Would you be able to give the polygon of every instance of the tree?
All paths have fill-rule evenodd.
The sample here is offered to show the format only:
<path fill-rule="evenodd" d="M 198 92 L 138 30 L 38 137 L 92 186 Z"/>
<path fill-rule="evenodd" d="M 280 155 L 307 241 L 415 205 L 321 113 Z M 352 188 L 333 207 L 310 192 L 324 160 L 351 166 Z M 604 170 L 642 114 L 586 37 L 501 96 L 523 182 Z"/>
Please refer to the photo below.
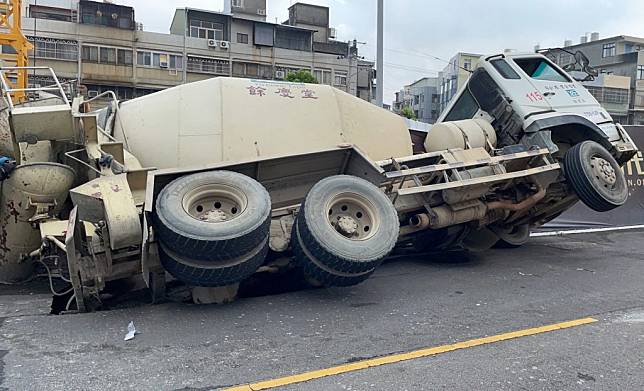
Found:
<path fill-rule="evenodd" d="M 318 84 L 318 81 L 316 79 L 309 71 L 305 70 L 298 70 L 300 71 L 294 73 L 290 73 L 286 76 L 285 80 L 291 82 L 309 83 L 314 84 Z"/>
<path fill-rule="evenodd" d="M 416 120 L 417 118 L 413 110 L 408 106 L 406 106 L 401 109 L 400 115 L 409 119 Z"/>

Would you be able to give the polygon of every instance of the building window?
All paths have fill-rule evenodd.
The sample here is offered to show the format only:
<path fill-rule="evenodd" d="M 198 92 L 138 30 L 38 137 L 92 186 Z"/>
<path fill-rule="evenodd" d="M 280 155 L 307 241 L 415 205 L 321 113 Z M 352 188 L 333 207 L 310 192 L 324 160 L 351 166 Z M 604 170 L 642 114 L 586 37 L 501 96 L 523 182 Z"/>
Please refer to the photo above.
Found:
<path fill-rule="evenodd" d="M 100 47 L 100 58 L 99 62 L 105 64 L 116 64 L 116 48 Z"/>
<path fill-rule="evenodd" d="M 463 68 L 468 71 L 472 69 L 472 63 L 470 59 L 465 59 L 464 62 Z"/>
<path fill-rule="evenodd" d="M 644 65 L 638 65 L 637 70 L 637 79 L 640 80 L 644 80 Z"/>
<path fill-rule="evenodd" d="M 321 84 L 331 85 L 332 83 L 332 71 L 329 69 L 317 69 L 313 71 L 313 74 L 317 81 Z"/>
<path fill-rule="evenodd" d="M 603 58 L 615 56 L 616 52 L 616 45 L 613 41 L 613 43 L 608 43 L 603 45 L 602 54 Z"/>
<path fill-rule="evenodd" d="M 335 73 L 334 85 L 339 86 L 346 86 L 347 84 L 347 74 L 349 74 L 345 71 L 340 71 L 336 70 Z"/>
<path fill-rule="evenodd" d="M 117 63 L 120 65 L 133 65 L 133 52 L 130 50 L 122 49 L 118 49 L 117 52 Z"/>
<path fill-rule="evenodd" d="M 183 69 L 183 58 L 181 55 L 177 55 L 165 53 L 146 51 L 137 51 L 137 65 L 144 67 L 159 68 L 175 70 L 179 70 Z"/>
<path fill-rule="evenodd" d="M 237 43 L 247 44 L 249 43 L 248 38 L 248 34 L 241 33 L 237 33 Z"/>
<path fill-rule="evenodd" d="M 229 66 L 229 62 L 225 60 L 218 60 L 209 58 L 195 57 L 188 57 L 187 70 L 190 72 L 203 73 L 223 75 L 228 75 L 230 70 Z"/>
<path fill-rule="evenodd" d="M 243 0 L 232 0 L 231 2 L 231 6 L 237 8 L 243 8 Z"/>
<path fill-rule="evenodd" d="M 131 49 L 125 49 L 110 47 L 106 47 L 94 45 L 82 45 L 81 57 L 84 62 L 91 62 L 105 64 L 128 66 L 133 66 L 133 53 Z"/>
<path fill-rule="evenodd" d="M 204 39 L 208 39 L 223 40 L 224 36 L 223 24 L 214 22 L 195 20 L 190 20 L 190 37 L 200 38 Z"/>
<path fill-rule="evenodd" d="M 147 52 L 139 51 L 137 53 L 137 64 L 140 66 L 151 66 L 152 64 L 151 56 L 151 52 Z"/>
<path fill-rule="evenodd" d="M 614 104 L 621 104 L 623 105 L 628 103 L 629 94 L 629 90 L 624 89 L 610 88 L 604 88 L 604 102 Z"/>
<path fill-rule="evenodd" d="M 82 59 L 83 61 L 92 62 L 99 62 L 98 51 L 99 48 L 96 46 L 86 46 L 85 44 L 82 48 Z"/>
<path fill-rule="evenodd" d="M 69 41 L 32 37 L 28 37 L 28 39 L 34 46 L 34 56 L 44 58 L 67 60 L 77 60 L 78 56 L 78 43 L 74 41 Z"/>
<path fill-rule="evenodd" d="M 272 67 L 268 65 L 253 63 L 234 62 L 232 70 L 233 76 L 242 77 L 256 78 L 267 79 L 272 79 Z"/>
<path fill-rule="evenodd" d="M 183 69 L 183 57 L 178 55 L 170 55 L 169 58 L 170 58 L 169 67 L 171 69 L 175 69 L 179 70 Z"/>

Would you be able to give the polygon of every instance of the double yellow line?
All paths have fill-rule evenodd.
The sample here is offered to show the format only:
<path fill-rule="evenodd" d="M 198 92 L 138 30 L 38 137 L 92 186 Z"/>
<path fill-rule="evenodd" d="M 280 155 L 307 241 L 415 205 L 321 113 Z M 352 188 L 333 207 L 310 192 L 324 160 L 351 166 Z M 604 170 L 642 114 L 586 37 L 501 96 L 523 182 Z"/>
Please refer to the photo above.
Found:
<path fill-rule="evenodd" d="M 453 344 L 421 349 L 409 352 L 384 356 L 336 366 L 289 376 L 247 384 L 241 385 L 226 389 L 225 391 L 252 391 L 263 390 L 300 383 L 335 375 L 411 360 L 432 356 L 444 353 L 518 338 L 560 330 L 597 322 L 595 318 L 585 318 L 565 322 L 527 329 L 470 340 Z"/>

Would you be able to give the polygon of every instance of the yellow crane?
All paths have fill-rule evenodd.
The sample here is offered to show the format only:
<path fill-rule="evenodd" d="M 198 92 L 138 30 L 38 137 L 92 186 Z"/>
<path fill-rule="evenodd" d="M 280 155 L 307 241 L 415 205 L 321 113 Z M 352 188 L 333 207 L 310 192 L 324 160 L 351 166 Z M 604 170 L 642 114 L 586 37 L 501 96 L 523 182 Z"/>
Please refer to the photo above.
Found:
<path fill-rule="evenodd" d="M 27 40 L 22 31 L 21 25 L 22 19 L 22 0 L 0 0 L 0 45 L 4 45 L 12 47 L 16 53 L 4 53 L 0 54 L 0 59 L 3 67 L 14 67 L 18 69 L 4 70 L 5 78 L 11 89 L 23 89 L 27 88 L 28 80 L 27 69 L 19 69 L 28 66 L 28 52 L 33 49 L 33 45 Z M 25 97 L 25 92 L 20 90 L 12 92 L 12 98 L 14 101 L 22 101 Z"/>

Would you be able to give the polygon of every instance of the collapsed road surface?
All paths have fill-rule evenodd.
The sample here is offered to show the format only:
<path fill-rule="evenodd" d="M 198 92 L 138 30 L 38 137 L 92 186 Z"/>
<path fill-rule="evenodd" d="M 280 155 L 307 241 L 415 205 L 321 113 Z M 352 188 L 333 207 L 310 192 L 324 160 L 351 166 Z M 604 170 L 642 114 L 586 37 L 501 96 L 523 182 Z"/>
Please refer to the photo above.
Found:
<path fill-rule="evenodd" d="M 356 287 L 309 290 L 240 300 L 225 306 L 204 306 L 169 303 L 158 305 L 138 305 L 111 311 L 61 316 L 48 315 L 49 298 L 45 290 L 23 289 L 19 294 L 4 288 L 0 300 L 2 321 L 0 346 L 2 390 L 78 390 L 82 389 L 141 390 L 210 390 L 242 385 L 242 389 L 259 389 L 257 382 L 333 367 L 377 357 L 405 358 L 386 365 L 334 375 L 332 371 L 322 372 L 323 376 L 301 376 L 307 383 L 292 383 L 293 378 L 278 380 L 272 385 L 285 385 L 285 389 L 377 389 L 644 389 L 644 283 L 644 245 L 641 230 L 534 239 L 519 250 L 494 250 L 475 256 L 452 254 L 428 259 L 406 258 L 385 264 L 369 281 Z M 486 336 L 503 336 L 488 343 L 420 358 L 404 356 L 420 349 L 474 340 Z M 503 340 L 507 333 L 578 320 L 566 328 L 554 331 L 538 329 L 530 335 Z M 132 320 L 139 332 L 132 341 L 122 341 Z"/>

